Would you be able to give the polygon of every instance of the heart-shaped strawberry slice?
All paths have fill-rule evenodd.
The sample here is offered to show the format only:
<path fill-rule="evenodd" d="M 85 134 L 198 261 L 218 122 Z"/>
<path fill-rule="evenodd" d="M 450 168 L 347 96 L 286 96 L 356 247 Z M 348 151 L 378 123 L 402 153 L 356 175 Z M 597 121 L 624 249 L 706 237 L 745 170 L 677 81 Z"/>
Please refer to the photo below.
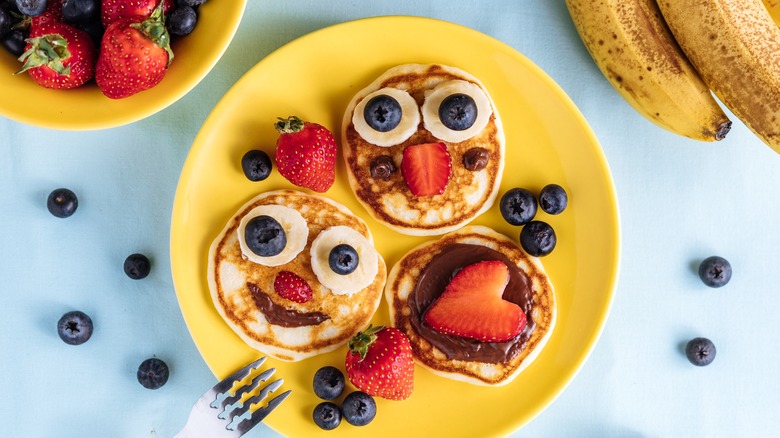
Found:
<path fill-rule="evenodd" d="M 425 324 L 442 333 L 489 342 L 501 342 L 509 340 L 520 334 L 526 326 L 527 317 L 517 304 L 504 300 L 502 296 L 509 279 L 508 267 L 502 261 L 484 261 L 466 266 L 456 274 L 440 296 L 429 308 L 423 317 Z"/>

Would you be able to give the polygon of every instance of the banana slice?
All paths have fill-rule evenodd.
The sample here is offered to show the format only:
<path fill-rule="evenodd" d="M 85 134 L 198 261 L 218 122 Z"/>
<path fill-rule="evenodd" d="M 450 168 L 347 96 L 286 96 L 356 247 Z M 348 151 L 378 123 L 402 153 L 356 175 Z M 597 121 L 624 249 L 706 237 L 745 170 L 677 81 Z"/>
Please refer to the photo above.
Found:
<path fill-rule="evenodd" d="M 488 123 L 492 112 L 492 107 L 489 99 L 484 91 L 476 84 L 462 80 L 452 80 L 440 84 L 425 93 L 425 101 L 422 107 L 422 115 L 425 128 L 436 137 L 446 142 L 455 143 L 460 142 L 472 137 L 484 129 Z M 450 117 L 446 117 L 449 113 Z"/>
<path fill-rule="evenodd" d="M 237 229 L 237 235 L 243 256 L 252 262 L 266 266 L 278 266 L 288 263 L 303 250 L 307 242 L 309 230 L 306 221 L 298 211 L 282 205 L 261 205 L 253 209 L 242 218 Z M 257 254 L 250 249 L 246 241 L 246 226 L 249 221 L 259 216 L 269 216 L 276 220 L 282 227 L 286 236 L 286 244 L 281 252 L 272 256 L 262 256 Z"/>
<path fill-rule="evenodd" d="M 352 121 L 357 132 L 363 139 L 375 145 L 383 147 L 393 146 L 403 142 L 416 132 L 420 121 L 419 109 L 415 100 L 408 92 L 397 88 L 387 87 L 375 91 L 367 95 L 356 105 L 352 115 Z"/>
<path fill-rule="evenodd" d="M 321 284 L 335 294 L 342 295 L 350 295 L 362 290 L 373 283 L 378 272 L 378 256 L 372 242 L 354 229 L 344 226 L 333 226 L 321 232 L 314 240 L 311 247 L 311 266 Z M 347 244 L 354 248 L 358 254 L 358 267 L 352 272 L 345 275 L 338 274 L 330 268 L 329 259 L 330 251 L 339 244 Z"/>

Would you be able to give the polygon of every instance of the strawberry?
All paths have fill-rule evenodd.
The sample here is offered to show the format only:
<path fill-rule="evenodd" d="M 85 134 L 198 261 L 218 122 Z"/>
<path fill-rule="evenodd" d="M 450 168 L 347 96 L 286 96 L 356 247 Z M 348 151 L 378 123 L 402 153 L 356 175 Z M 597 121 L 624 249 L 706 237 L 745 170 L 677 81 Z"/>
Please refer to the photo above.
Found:
<path fill-rule="evenodd" d="M 105 28 L 122 18 L 140 18 L 145 19 L 150 17 L 160 2 L 160 0 L 102 0 L 101 5 L 101 22 Z M 174 5 L 173 0 L 163 0 L 163 13 L 168 14 L 172 9 Z"/>
<path fill-rule="evenodd" d="M 66 89 L 78 87 L 93 77 L 95 60 L 97 55 L 93 41 L 86 32 L 53 20 L 43 20 L 31 25 L 30 37 L 27 41 L 26 52 L 18 59 L 25 63 L 18 73 L 27 72 L 38 84 L 47 88 L 58 89 Z"/>
<path fill-rule="evenodd" d="M 413 195 L 418 196 L 432 196 L 442 194 L 447 186 L 451 172 L 452 160 L 445 144 L 441 142 L 409 146 L 404 149 L 401 167 L 402 174 Z"/>
<path fill-rule="evenodd" d="M 393 400 L 403 400 L 409 397 L 413 391 L 414 375 L 414 366 L 410 342 L 405 334 L 396 328 L 383 326 L 375 327 L 369 326 L 366 330 L 355 335 L 349 342 L 345 365 L 349 380 L 360 390 L 370 395 Z"/>
<path fill-rule="evenodd" d="M 433 329 L 442 333 L 479 340 L 485 342 L 501 342 L 509 340 L 520 334 L 524 329 L 527 321 L 526 316 L 517 304 L 501 299 L 510 275 L 507 267 L 502 261 L 483 261 L 464 267 L 451 281 L 440 296 L 429 308 L 424 316 L 424 322 Z"/>
<path fill-rule="evenodd" d="M 275 161 L 280 174 L 293 184 L 310 189 L 317 192 L 325 192 L 331 187 L 335 180 L 335 171 L 337 147 L 335 137 L 328 129 L 316 123 L 304 122 L 296 116 L 291 116 L 285 119 L 279 117 L 275 127 L 280 134 L 277 140 Z"/>
<path fill-rule="evenodd" d="M 173 58 L 173 53 L 170 47 L 170 37 L 164 23 L 163 7 L 157 6 L 150 18 L 144 19 L 123 18 L 113 23 L 105 30 L 95 71 L 96 82 L 103 94 L 112 99 L 124 98 L 156 86 L 164 77 Z"/>
<path fill-rule="evenodd" d="M 288 271 L 281 271 L 276 277 L 273 284 L 275 292 L 282 297 L 298 303 L 305 303 L 312 299 L 312 289 L 304 279 L 293 273 Z"/>

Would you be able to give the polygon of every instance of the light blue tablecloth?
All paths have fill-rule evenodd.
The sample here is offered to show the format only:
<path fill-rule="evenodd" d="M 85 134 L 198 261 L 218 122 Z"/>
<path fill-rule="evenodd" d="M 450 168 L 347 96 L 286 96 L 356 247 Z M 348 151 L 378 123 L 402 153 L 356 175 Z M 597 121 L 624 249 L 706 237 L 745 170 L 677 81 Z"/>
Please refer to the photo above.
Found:
<path fill-rule="evenodd" d="M 376 2 L 295 0 L 291 1 L 250 0 L 236 38 L 214 70 L 189 94 L 159 114 L 128 126 L 95 132 L 62 132 L 30 127 L 0 117 L 0 292 L 0 383 L 0 435 L 7 437 L 171 437 L 183 424 L 194 400 L 216 381 L 191 341 L 176 301 L 170 273 L 168 243 L 171 209 L 179 172 L 198 129 L 225 91 L 258 61 L 282 45 L 312 31 L 347 20 L 378 15 L 420 15 L 452 21 L 491 35 L 522 52 L 555 79 L 576 103 L 596 132 L 612 170 L 620 203 L 623 238 L 620 278 L 611 315 L 599 343 L 577 377 L 554 403 L 515 435 L 533 437 L 777 436 L 780 425 L 780 285 L 780 158 L 737 121 L 727 139 L 717 144 L 698 143 L 663 131 L 634 112 L 602 77 L 577 36 L 562 0 L 472 1 L 449 0 Z M 60 314 L 76 308 L 92 315 L 98 328 L 90 342 L 76 348 L 61 343 L 53 327 Z M 731 284 L 721 289 L 706 289 L 695 275 L 696 262 L 714 253 L 729 258 L 735 270 Z M 138 363 L 154 355 L 170 364 L 172 376 L 167 385 L 152 393 L 134 380 Z M 61 186 L 72 188 L 82 200 L 77 214 L 66 220 L 55 219 L 45 209 L 48 191 Z M 707 368 L 691 367 L 681 350 L 684 342 L 694 336 L 708 336 L 718 345 L 717 360 Z M 150 254 L 155 266 L 149 278 L 138 282 L 128 279 L 120 269 L 125 256 L 135 252 Z M 262 425 L 247 436 L 274 436 L 274 432 Z"/>

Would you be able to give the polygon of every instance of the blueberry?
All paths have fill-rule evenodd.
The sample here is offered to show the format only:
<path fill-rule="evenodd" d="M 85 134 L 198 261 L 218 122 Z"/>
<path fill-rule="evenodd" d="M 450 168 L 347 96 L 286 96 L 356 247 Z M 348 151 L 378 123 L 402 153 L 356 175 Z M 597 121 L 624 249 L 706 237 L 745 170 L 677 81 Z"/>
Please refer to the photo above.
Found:
<path fill-rule="evenodd" d="M 272 168 L 271 159 L 266 152 L 259 150 L 249 150 L 242 158 L 241 163 L 243 171 L 247 178 L 251 181 L 261 181 L 267 179 L 271 172 Z"/>
<path fill-rule="evenodd" d="M 190 34 L 196 25 L 198 19 L 197 14 L 192 6 L 180 6 L 170 13 L 166 21 L 167 27 L 169 32 L 174 35 L 182 36 Z"/>
<path fill-rule="evenodd" d="M 5 35 L 2 39 L 2 44 L 5 49 L 10 53 L 16 57 L 20 56 L 24 53 L 26 45 L 24 32 L 17 30 L 12 30 Z"/>
<path fill-rule="evenodd" d="M 4 9 L 0 8 L 0 37 L 4 36 L 10 31 L 12 18 L 9 12 Z"/>
<path fill-rule="evenodd" d="M 69 23 L 76 24 L 85 24 L 98 17 L 100 9 L 100 3 L 96 0 L 62 0 L 62 12 L 64 20 Z"/>
<path fill-rule="evenodd" d="M 441 103 L 439 109 L 439 117 L 441 121 L 447 128 L 457 131 L 462 131 L 471 127 L 476 121 L 478 110 L 474 99 L 466 94 L 456 93 L 445 98 Z"/>
<path fill-rule="evenodd" d="M 148 389 L 158 389 L 164 385 L 165 385 L 169 377 L 169 368 L 165 362 L 157 358 L 150 358 L 143 361 L 138 368 L 137 373 L 137 381 L 143 386 Z"/>
<path fill-rule="evenodd" d="M 99 19 L 97 19 L 82 23 L 74 24 L 74 26 L 81 30 L 85 31 L 95 43 L 96 47 L 100 47 L 100 46 L 104 32 L 104 28 L 102 24 Z"/>
<path fill-rule="evenodd" d="M 251 251 L 260 256 L 266 257 L 275 256 L 282 252 L 287 243 L 286 234 L 281 224 L 272 217 L 265 215 L 260 215 L 248 221 L 245 228 L 245 240 L 248 247 Z"/>
<path fill-rule="evenodd" d="M 71 190 L 64 188 L 59 188 L 50 193 L 47 200 L 47 208 L 51 214 L 59 218 L 66 218 L 71 216 L 76 210 L 78 206 L 78 198 Z"/>
<path fill-rule="evenodd" d="M 195 7 L 200 5 L 206 2 L 208 0 L 177 0 L 176 2 L 177 6 L 186 6 Z"/>
<path fill-rule="evenodd" d="M 32 17 L 37 16 L 41 14 L 45 11 L 47 4 L 47 0 L 15 0 L 16 6 L 19 11 L 24 15 Z"/>
<path fill-rule="evenodd" d="M 528 190 L 520 188 L 515 188 L 506 192 L 502 197 L 499 205 L 502 216 L 510 225 L 523 225 L 531 221 L 534 217 L 537 211 L 537 203 L 533 194 Z"/>
<path fill-rule="evenodd" d="M 524 250 L 529 254 L 536 257 L 545 256 L 552 252 L 556 245 L 557 239 L 553 228 L 545 222 L 536 220 L 530 222 L 524 226 L 520 233 L 520 243 Z"/>
<path fill-rule="evenodd" d="M 60 338 L 66 343 L 72 345 L 79 345 L 89 340 L 93 332 L 93 323 L 90 317 L 81 311 L 70 311 L 61 316 L 57 324 L 57 331 Z"/>
<path fill-rule="evenodd" d="M 362 426 L 366 425 L 372 421 L 376 414 L 376 404 L 374 399 L 369 395 L 361 391 L 355 391 L 346 396 L 342 404 L 342 414 L 347 422 L 355 426 Z"/>
<path fill-rule="evenodd" d="M 124 272 L 130 279 L 139 280 L 147 277 L 150 272 L 151 264 L 150 260 L 145 255 L 137 253 L 133 253 L 127 257 L 124 262 Z"/>
<path fill-rule="evenodd" d="M 342 417 L 342 413 L 337 405 L 331 402 L 322 402 L 315 407 L 313 413 L 313 420 L 321 429 L 328 430 L 332 430 L 339 426 Z"/>
<path fill-rule="evenodd" d="M 554 215 L 562 213 L 568 205 L 568 199 L 566 191 L 559 185 L 555 184 L 549 184 L 542 188 L 539 195 L 539 205 L 541 206 L 542 210 L 549 214 Z"/>
<path fill-rule="evenodd" d="M 716 349 L 712 341 L 706 338 L 699 337 L 689 340 L 686 346 L 685 351 L 687 357 L 692 364 L 698 366 L 706 366 L 714 361 L 716 354 Z"/>
<path fill-rule="evenodd" d="M 365 106 L 363 114 L 365 120 L 370 127 L 380 132 L 389 132 L 398 126 L 402 118 L 402 109 L 398 101 L 394 98 L 388 95 L 381 94 L 371 98 Z"/>
<path fill-rule="evenodd" d="M 341 395 L 345 387 L 345 380 L 344 375 L 339 369 L 332 366 L 326 366 L 319 369 L 315 374 L 313 380 L 313 388 L 316 395 L 322 399 L 327 400 L 333 400 Z"/>
<path fill-rule="evenodd" d="M 700 265 L 698 270 L 698 274 L 701 280 L 709 287 L 718 288 L 724 286 L 730 281 L 732 274 L 732 269 L 730 263 L 724 258 L 717 256 L 712 256 L 703 260 Z"/>
<path fill-rule="evenodd" d="M 342 275 L 346 275 L 352 273 L 357 269 L 359 262 L 359 257 L 357 251 L 351 246 L 347 244 L 339 244 L 332 249 L 329 254 L 329 263 L 331 270 L 337 274 Z"/>

